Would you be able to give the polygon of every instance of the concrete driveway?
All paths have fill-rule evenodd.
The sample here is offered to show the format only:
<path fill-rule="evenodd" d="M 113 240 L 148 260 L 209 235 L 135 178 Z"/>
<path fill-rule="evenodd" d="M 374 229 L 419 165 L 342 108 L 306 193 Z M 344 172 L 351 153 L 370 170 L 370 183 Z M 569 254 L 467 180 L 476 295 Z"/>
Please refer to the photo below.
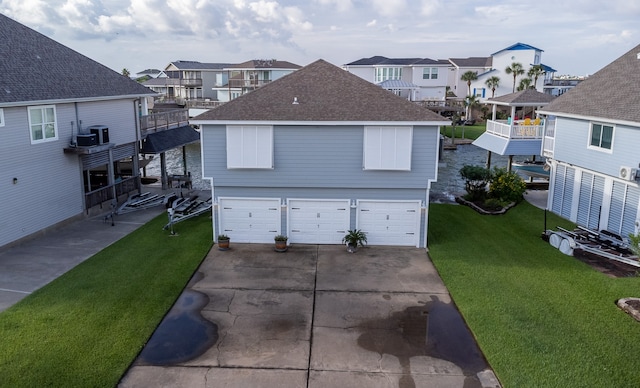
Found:
<path fill-rule="evenodd" d="M 495 387 L 499 385 L 454 305 L 444 285 L 424 250 L 415 248 L 365 247 L 353 254 L 347 253 L 344 246 L 293 245 L 286 253 L 276 253 L 271 245 L 232 243 L 232 250 L 223 251 L 213 248 L 188 286 L 121 382 L 120 387 L 463 387 Z"/>

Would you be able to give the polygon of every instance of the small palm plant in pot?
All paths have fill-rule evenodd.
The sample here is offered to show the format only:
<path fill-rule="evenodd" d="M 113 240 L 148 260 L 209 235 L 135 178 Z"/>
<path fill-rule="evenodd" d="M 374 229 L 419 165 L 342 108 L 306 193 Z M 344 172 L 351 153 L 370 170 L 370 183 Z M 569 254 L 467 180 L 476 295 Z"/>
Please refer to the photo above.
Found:
<path fill-rule="evenodd" d="M 221 250 L 228 250 L 230 245 L 230 240 L 229 236 L 222 234 L 220 235 L 218 235 L 218 249 Z"/>
<path fill-rule="evenodd" d="M 284 235 L 277 235 L 274 237 L 275 245 L 275 250 L 278 252 L 285 252 L 287 249 L 287 245 L 288 237 Z"/>
<path fill-rule="evenodd" d="M 347 251 L 351 253 L 355 252 L 358 246 L 358 245 L 363 246 L 366 244 L 367 240 L 366 233 L 361 230 L 357 229 L 352 229 L 354 230 L 349 230 L 347 234 L 343 238 L 342 242 L 347 244 Z"/>

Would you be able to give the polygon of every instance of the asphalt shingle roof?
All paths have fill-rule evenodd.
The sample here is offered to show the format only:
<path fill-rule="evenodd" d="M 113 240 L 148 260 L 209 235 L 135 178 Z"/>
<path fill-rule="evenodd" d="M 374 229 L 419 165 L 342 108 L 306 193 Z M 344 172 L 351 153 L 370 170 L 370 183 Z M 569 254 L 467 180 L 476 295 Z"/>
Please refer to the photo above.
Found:
<path fill-rule="evenodd" d="M 45 36 L 5 16 L 0 13 L 0 53 L 3 53 L 0 62 L 0 103 L 77 99 L 123 96 L 131 96 L 154 95 L 154 92 L 132 80 Z"/>
<path fill-rule="evenodd" d="M 197 116 L 192 120 L 247 121 L 348 121 L 352 122 L 373 121 L 446 121 L 443 117 L 427 109 L 398 96 L 323 60 L 319 60 L 260 88 L 237 98 L 223 105 Z M 298 103 L 294 104 L 294 97 Z"/>
<path fill-rule="evenodd" d="M 468 58 L 450 58 L 450 62 L 457 66 L 462 67 L 492 67 L 492 57 L 470 57 Z"/>
<path fill-rule="evenodd" d="M 196 61 L 179 60 L 170 63 L 165 70 L 166 70 L 172 65 L 179 70 L 221 70 L 230 66 L 232 64 L 224 63 L 203 63 Z"/>
<path fill-rule="evenodd" d="M 517 92 L 489 99 L 488 101 L 498 102 L 502 105 L 517 106 L 529 106 L 533 105 L 540 106 L 548 104 L 556 98 L 555 96 L 539 92 L 533 89 L 527 89 L 522 91 Z"/>
<path fill-rule="evenodd" d="M 238 69 L 298 69 L 302 66 L 285 61 L 271 60 L 252 60 L 241 63 L 229 65 L 227 68 Z"/>
<path fill-rule="evenodd" d="M 640 94 L 638 90 L 640 86 L 640 44 L 625 54 L 574 87 L 569 91 L 560 96 L 544 108 L 544 112 L 585 116 L 634 122 L 640 123 Z"/>

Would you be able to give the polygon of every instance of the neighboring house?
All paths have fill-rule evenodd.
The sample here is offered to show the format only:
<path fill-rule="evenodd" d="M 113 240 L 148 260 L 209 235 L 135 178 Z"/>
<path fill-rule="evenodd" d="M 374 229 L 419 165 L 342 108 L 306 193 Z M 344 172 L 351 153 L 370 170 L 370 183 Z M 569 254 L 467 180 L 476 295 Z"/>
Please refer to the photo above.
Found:
<path fill-rule="evenodd" d="M 301 66 L 285 61 L 279 61 L 274 58 L 269 60 L 252 60 L 238 64 L 228 65 L 224 68 L 226 78 L 217 84 L 214 90 L 218 92 L 219 101 L 229 101 L 269 83 L 276 80 L 301 68 Z"/>
<path fill-rule="evenodd" d="M 217 207 L 213 223 L 215 233 L 229 235 L 233 241 L 253 243 L 272 243 L 276 234 L 288 235 L 290 243 L 339 244 L 349 229 L 359 228 L 366 232 L 370 245 L 398 245 L 426 247 L 428 209 L 430 185 L 437 177 L 439 126 L 449 124 L 441 116 L 396 96 L 321 59 L 295 72 L 194 118 L 190 123 L 200 125 L 202 138 L 203 176 L 211 181 L 213 200 Z"/>
<path fill-rule="evenodd" d="M 169 63 L 165 68 L 163 72 L 167 77 L 150 79 L 142 84 L 162 95 L 164 101 L 177 101 L 185 103 L 189 100 L 195 100 L 226 101 L 219 98 L 216 88 L 227 83 L 227 72 L 222 69 L 230 65 L 226 63 L 203 63 L 195 61 L 190 61 L 180 60 Z"/>
<path fill-rule="evenodd" d="M 638 85 L 640 85 L 640 44 L 570 90 L 538 112 L 546 116 L 546 134 L 541 151 L 551 165 L 549 196 L 547 206 L 551 211 L 583 226 L 614 232 L 626 237 L 630 233 L 637 233 L 640 220 L 640 191 L 638 170 L 640 166 L 640 117 Z"/>
<path fill-rule="evenodd" d="M 136 167 L 139 141 L 138 116 L 146 113 L 146 97 L 155 94 L 136 82 L 76 52 L 5 16 L 0 14 L 0 52 L 7 53 L 0 62 L 0 151 L 2 162 L 0 172 L 0 212 L 2 219 L 0 226 L 0 248 L 83 214 L 88 208 L 140 188 L 140 178 Z M 128 169 L 122 165 L 128 161 Z"/>
<path fill-rule="evenodd" d="M 344 69 L 399 96 L 411 101 L 435 100 L 444 102 L 446 97 L 447 77 L 451 66 L 449 62 L 444 60 L 434 60 L 427 58 L 388 58 L 381 56 L 375 56 L 370 58 L 365 58 L 343 65 Z"/>
<path fill-rule="evenodd" d="M 163 72 L 162 70 L 156 69 L 146 69 L 142 71 L 137 73 L 136 74 L 135 79 L 140 79 L 144 77 L 145 77 L 149 79 L 154 78 L 164 77 L 166 76 Z"/>
<path fill-rule="evenodd" d="M 458 98 L 463 99 L 469 94 L 467 81 L 463 81 L 461 78 L 463 74 L 469 71 L 476 73 L 478 75 L 488 73 L 492 68 L 492 57 L 471 57 L 467 58 L 450 58 L 449 61 L 453 67 L 448 73 L 447 84 L 449 90 Z M 491 97 L 491 90 L 488 91 L 488 96 L 486 94 L 485 86 L 479 86 L 480 97 Z M 477 94 L 472 89 L 472 94 Z"/>
<path fill-rule="evenodd" d="M 528 78 L 527 73 L 532 66 L 539 65 L 545 70 L 545 74 L 537 79 L 537 83 L 530 86 L 539 92 L 543 92 L 543 85 L 553 78 L 553 75 L 556 70 L 546 65 L 541 62 L 542 54 L 543 50 L 537 48 L 523 43 L 517 43 L 490 55 L 484 67 L 484 71 L 479 69 L 477 72 L 478 79 L 471 84 L 471 94 L 482 100 L 492 97 L 492 90 L 486 85 L 486 81 L 491 77 L 496 76 L 500 79 L 499 87 L 495 90 L 495 97 L 512 93 L 514 84 L 513 74 L 507 74 L 505 69 L 510 66 L 515 62 L 521 64 L 525 72 L 524 74 L 517 76 L 515 87 L 517 92 L 520 80 L 524 78 Z M 465 98 L 469 90 L 465 81 L 458 81 L 455 88 L 455 92 L 458 97 Z M 456 71 L 458 80 L 467 71 L 476 71 L 471 67 L 461 68 Z M 452 64 L 461 63 L 460 59 L 452 59 Z M 477 58 L 478 62 L 476 65 L 480 65 L 481 58 Z"/>
<path fill-rule="evenodd" d="M 543 87 L 544 93 L 549 94 L 555 96 L 559 96 L 567 92 L 576 86 L 587 78 L 583 76 L 561 76 L 552 78 L 551 80 L 546 79 Z"/>

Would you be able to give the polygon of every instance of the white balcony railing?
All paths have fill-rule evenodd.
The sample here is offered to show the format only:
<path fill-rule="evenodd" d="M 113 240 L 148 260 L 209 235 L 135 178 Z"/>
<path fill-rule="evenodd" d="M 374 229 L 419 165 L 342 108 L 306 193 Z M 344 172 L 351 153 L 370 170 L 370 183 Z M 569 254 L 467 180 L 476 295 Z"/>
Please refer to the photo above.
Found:
<path fill-rule="evenodd" d="M 542 139 L 544 132 L 544 125 L 541 124 L 537 125 L 531 124 L 525 125 L 525 120 L 518 120 L 511 123 L 504 121 L 487 120 L 486 132 L 499 136 L 511 139 Z"/>
<path fill-rule="evenodd" d="M 555 126 L 556 120 L 547 120 L 543 145 L 542 151 L 542 155 L 546 157 L 552 158 L 554 153 L 555 139 Z"/>

